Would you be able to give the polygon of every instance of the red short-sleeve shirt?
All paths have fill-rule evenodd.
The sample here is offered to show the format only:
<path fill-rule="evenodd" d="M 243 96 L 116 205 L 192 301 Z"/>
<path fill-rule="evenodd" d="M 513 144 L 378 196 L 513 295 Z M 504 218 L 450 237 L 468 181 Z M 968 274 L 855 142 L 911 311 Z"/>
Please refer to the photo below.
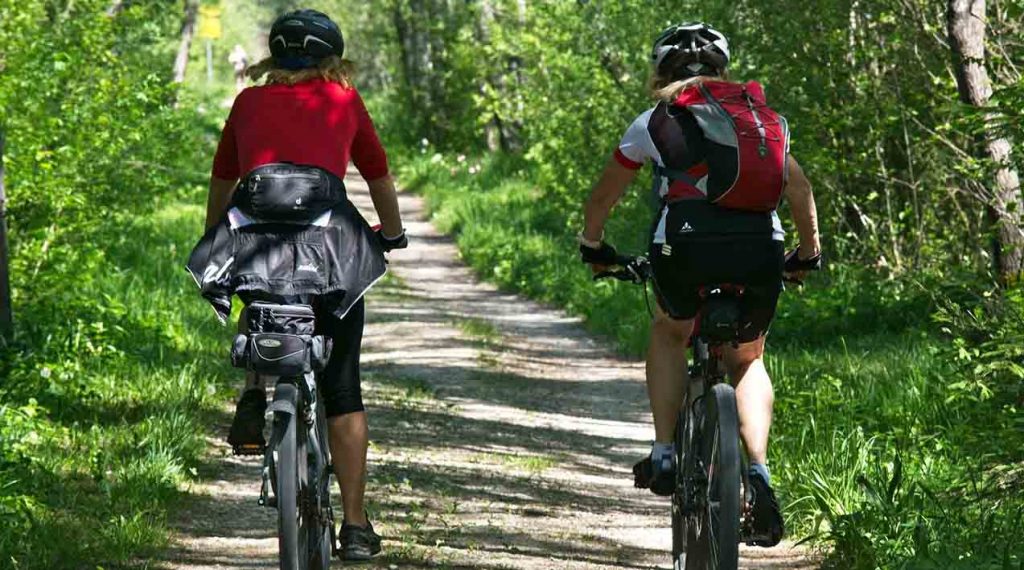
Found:
<path fill-rule="evenodd" d="M 343 179 L 350 159 L 364 178 L 371 181 L 388 175 L 387 158 L 368 112 L 357 91 L 334 82 L 318 79 L 290 86 L 278 84 L 246 88 L 236 99 L 223 130 L 211 172 L 215 178 L 230 180 L 237 179 L 259 166 L 275 162 L 289 162 L 320 167 Z"/>

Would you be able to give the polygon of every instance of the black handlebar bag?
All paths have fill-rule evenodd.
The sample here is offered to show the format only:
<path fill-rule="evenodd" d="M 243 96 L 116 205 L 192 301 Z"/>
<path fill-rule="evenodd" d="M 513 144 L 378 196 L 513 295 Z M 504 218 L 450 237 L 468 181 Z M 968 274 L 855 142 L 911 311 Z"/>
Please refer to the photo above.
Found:
<path fill-rule="evenodd" d="M 272 163 L 258 167 L 250 172 L 240 181 L 233 198 L 233 205 L 249 217 L 263 221 L 298 223 L 307 223 L 344 200 L 346 195 L 344 184 L 340 178 L 323 169 L 311 166 L 288 163 Z"/>

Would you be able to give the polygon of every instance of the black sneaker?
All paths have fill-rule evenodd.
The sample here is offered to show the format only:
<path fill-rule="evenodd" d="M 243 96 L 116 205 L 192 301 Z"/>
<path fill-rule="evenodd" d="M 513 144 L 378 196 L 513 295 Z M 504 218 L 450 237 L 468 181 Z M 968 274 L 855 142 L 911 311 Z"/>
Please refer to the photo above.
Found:
<path fill-rule="evenodd" d="M 340 535 L 340 543 L 341 547 L 340 554 L 342 560 L 351 562 L 368 561 L 374 556 L 381 552 L 381 538 L 374 530 L 368 520 L 365 527 L 347 523 L 342 524 Z"/>
<path fill-rule="evenodd" d="M 749 481 L 753 497 L 751 503 L 752 527 L 752 535 L 747 543 L 754 546 L 773 547 L 780 542 L 784 534 L 784 527 L 782 515 L 776 498 L 773 491 L 761 474 L 751 470 L 749 474 Z"/>
<path fill-rule="evenodd" d="M 652 457 L 648 456 L 634 465 L 633 469 L 634 477 L 634 484 L 636 488 L 645 489 L 649 489 L 655 494 L 659 496 L 671 496 L 675 488 L 675 475 L 674 462 L 670 462 L 669 466 L 664 465 L 660 465 L 661 469 L 656 470 L 651 458 Z"/>
<path fill-rule="evenodd" d="M 267 406 L 265 390 L 257 388 L 252 388 L 245 391 L 237 404 L 235 414 L 227 440 L 236 454 L 257 454 L 262 453 L 266 445 L 263 433 L 265 422 L 265 414 Z"/>

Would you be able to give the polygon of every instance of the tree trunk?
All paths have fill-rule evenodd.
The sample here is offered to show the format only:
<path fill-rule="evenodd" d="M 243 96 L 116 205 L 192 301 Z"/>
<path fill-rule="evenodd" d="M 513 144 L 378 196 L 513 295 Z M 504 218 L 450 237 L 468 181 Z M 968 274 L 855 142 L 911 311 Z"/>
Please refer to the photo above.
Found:
<path fill-rule="evenodd" d="M 1017 283 L 1024 269 L 1024 232 L 1021 225 L 1020 186 L 1018 175 L 1010 165 L 1011 143 L 1005 138 L 1001 138 L 986 129 L 983 146 L 985 154 L 994 163 L 996 170 L 992 186 L 990 205 L 994 214 L 997 236 L 994 252 L 995 267 L 1003 284 Z M 986 6 L 984 0 L 948 0 L 947 11 L 947 23 L 951 47 L 954 57 L 954 67 L 960 98 L 965 103 L 978 108 L 987 106 L 993 92 L 985 65 Z"/>
<path fill-rule="evenodd" d="M 5 333 L 9 331 L 13 323 L 12 312 L 11 291 L 9 283 L 9 261 L 7 235 L 6 210 L 6 197 L 4 183 L 4 164 L 5 128 L 0 124 L 0 333 Z"/>
<path fill-rule="evenodd" d="M 189 58 L 190 47 L 194 33 L 198 9 L 198 2 L 195 0 L 186 0 L 185 7 L 184 17 L 181 29 L 181 38 L 173 70 L 173 79 L 175 83 L 181 83 L 185 80 L 185 75 Z"/>
<path fill-rule="evenodd" d="M 428 33 L 422 28 L 429 19 L 423 0 L 410 0 L 407 14 L 402 2 L 395 2 L 393 18 L 400 49 L 403 74 L 408 91 L 418 115 L 422 117 L 431 117 L 435 107 L 431 89 L 429 84 L 433 69 Z"/>
<path fill-rule="evenodd" d="M 113 17 L 120 13 L 126 6 L 126 0 L 114 0 L 106 11 L 106 15 L 109 17 Z"/>
<path fill-rule="evenodd" d="M 490 45 L 492 40 L 491 26 L 495 23 L 495 11 L 491 0 L 480 0 L 480 14 L 477 23 L 477 41 L 482 45 Z M 497 112 L 490 110 L 491 116 L 485 126 L 485 137 L 489 152 L 496 152 L 502 149 L 502 131 L 500 118 Z M 497 91 L 501 82 L 501 74 L 491 72 L 488 77 L 486 82 L 482 84 L 480 88 L 486 98 L 488 87 Z"/>

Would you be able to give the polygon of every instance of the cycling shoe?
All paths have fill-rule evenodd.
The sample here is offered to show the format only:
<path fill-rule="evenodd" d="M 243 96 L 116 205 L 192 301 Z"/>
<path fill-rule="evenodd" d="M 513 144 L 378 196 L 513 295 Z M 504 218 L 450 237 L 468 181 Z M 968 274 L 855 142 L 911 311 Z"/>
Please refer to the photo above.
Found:
<path fill-rule="evenodd" d="M 265 424 L 266 400 L 265 390 L 253 388 L 245 391 L 237 404 L 235 414 L 227 440 L 236 454 L 257 454 L 262 453 L 266 445 L 263 433 Z"/>
<path fill-rule="evenodd" d="M 345 561 L 353 562 L 368 561 L 381 552 L 381 538 L 374 530 L 368 520 L 366 526 L 359 526 L 347 523 L 343 524 L 341 528 L 340 539 L 341 546 L 340 557 Z"/>
<path fill-rule="evenodd" d="M 675 489 L 675 475 L 674 462 L 671 462 L 668 469 L 655 469 L 655 465 L 652 461 L 650 455 L 634 465 L 633 469 L 634 479 L 634 487 L 642 489 L 649 489 L 655 494 L 659 496 L 671 496 Z"/>
<path fill-rule="evenodd" d="M 782 515 L 776 498 L 770 486 L 761 475 L 752 469 L 749 474 L 749 482 L 753 496 L 751 505 L 752 525 L 752 535 L 747 541 L 748 545 L 767 547 L 775 546 L 780 542 L 784 534 L 784 527 Z"/>

